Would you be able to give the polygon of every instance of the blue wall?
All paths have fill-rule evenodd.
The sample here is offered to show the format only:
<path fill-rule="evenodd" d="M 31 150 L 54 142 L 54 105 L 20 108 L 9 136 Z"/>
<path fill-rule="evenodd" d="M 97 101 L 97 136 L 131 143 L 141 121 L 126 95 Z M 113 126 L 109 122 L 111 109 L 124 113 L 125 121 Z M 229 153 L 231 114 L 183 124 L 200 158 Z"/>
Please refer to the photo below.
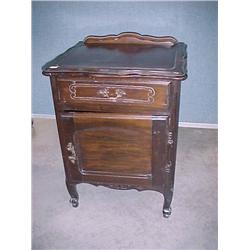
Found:
<path fill-rule="evenodd" d="M 41 66 L 76 43 L 81 40 L 86 36 L 92 34 L 99 35 L 114 34 L 126 31 L 135 31 L 143 34 L 160 35 L 171 35 L 184 42 L 188 45 L 188 79 L 182 83 L 182 88 L 180 114 L 180 121 L 186 122 L 217 123 L 217 2 L 32 2 L 32 9 L 32 108 L 32 113 L 37 114 L 54 114 L 49 79 L 41 74 Z"/>

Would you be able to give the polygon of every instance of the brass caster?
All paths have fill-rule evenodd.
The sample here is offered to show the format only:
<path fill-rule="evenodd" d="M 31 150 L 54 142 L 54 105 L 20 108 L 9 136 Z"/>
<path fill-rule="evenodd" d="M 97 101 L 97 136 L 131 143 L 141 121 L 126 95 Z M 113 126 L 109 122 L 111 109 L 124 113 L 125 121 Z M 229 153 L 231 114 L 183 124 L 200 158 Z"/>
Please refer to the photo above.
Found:
<path fill-rule="evenodd" d="M 71 206 L 75 208 L 78 207 L 79 203 L 78 199 L 74 198 L 71 198 L 70 201 L 70 203 L 73 205 Z"/>
<path fill-rule="evenodd" d="M 163 211 L 163 217 L 165 218 L 169 218 L 171 214 L 172 210 L 170 206 L 169 208 L 164 208 Z"/>

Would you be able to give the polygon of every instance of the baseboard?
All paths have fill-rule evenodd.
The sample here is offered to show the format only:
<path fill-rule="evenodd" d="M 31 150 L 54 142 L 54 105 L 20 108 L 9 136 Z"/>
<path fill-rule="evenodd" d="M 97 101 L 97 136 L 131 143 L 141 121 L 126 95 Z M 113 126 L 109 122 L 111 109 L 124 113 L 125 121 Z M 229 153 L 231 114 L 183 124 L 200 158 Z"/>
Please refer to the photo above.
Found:
<path fill-rule="evenodd" d="M 38 118 L 41 119 L 39 118 L 48 119 L 55 119 L 55 115 L 49 114 L 32 114 L 32 118 Z"/>
<path fill-rule="evenodd" d="M 195 128 L 199 128 L 214 129 L 218 129 L 218 124 L 202 123 L 197 123 L 183 122 L 179 122 L 179 127 Z M 32 114 L 32 118 L 47 119 L 55 119 L 55 115 L 47 114 Z"/>
<path fill-rule="evenodd" d="M 218 124 L 202 123 L 197 123 L 183 122 L 179 122 L 179 127 L 197 128 L 215 129 L 218 129 Z"/>

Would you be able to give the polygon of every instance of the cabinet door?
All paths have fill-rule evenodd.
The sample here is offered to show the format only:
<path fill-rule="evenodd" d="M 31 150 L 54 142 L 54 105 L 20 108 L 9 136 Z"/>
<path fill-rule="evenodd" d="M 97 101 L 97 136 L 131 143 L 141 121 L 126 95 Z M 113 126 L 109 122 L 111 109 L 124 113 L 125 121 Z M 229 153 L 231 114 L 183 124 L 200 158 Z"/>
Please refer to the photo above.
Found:
<path fill-rule="evenodd" d="M 158 179 L 161 175 L 161 170 L 164 164 L 165 159 L 166 125 L 167 116 L 151 116 L 116 114 L 75 112 L 61 115 L 67 137 L 65 141 L 68 151 L 68 158 L 73 168 L 78 170 L 84 181 L 101 182 L 109 182 L 126 183 L 131 184 L 140 182 L 139 185 L 151 185 L 153 176 Z M 71 120 L 72 126 L 66 126 L 66 122 Z"/>

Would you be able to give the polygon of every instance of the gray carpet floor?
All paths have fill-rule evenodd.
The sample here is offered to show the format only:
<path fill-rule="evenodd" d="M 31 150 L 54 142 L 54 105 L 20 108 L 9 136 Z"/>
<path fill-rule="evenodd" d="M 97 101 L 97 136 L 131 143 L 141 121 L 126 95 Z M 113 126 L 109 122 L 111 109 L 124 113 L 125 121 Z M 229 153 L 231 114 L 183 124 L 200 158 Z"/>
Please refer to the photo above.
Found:
<path fill-rule="evenodd" d="M 170 249 L 174 250 L 181 249 L 217 249 L 217 130 L 183 128 L 179 129 L 177 161 L 174 196 L 172 204 L 172 216 L 168 219 L 163 219 L 162 214 L 163 197 L 160 193 L 149 191 L 139 192 L 135 190 L 122 191 L 110 189 L 103 187 L 97 187 L 87 184 L 77 185 L 80 196 L 80 204 L 78 208 L 72 208 L 68 201 L 69 197 L 64 182 L 64 173 L 55 120 L 43 119 L 34 119 L 34 127 L 32 131 L 32 236 L 32 249 L 141 249 Z"/>

